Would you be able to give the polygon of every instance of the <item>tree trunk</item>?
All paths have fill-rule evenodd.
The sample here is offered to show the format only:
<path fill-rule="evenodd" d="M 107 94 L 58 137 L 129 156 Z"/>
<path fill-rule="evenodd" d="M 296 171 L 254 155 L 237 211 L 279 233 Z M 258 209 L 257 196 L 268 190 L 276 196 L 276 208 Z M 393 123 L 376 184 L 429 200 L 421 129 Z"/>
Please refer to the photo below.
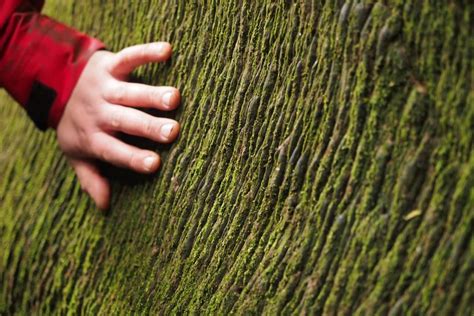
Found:
<path fill-rule="evenodd" d="M 264 314 L 417 315 L 472 315 L 474 311 L 474 180 L 473 5 L 468 1 L 364 1 L 199 1 L 49 0 L 46 13 L 104 40 L 112 51 L 141 42 L 168 40 L 174 44 L 174 58 L 169 64 L 147 66 L 137 72 L 137 79 L 147 83 L 178 86 L 184 96 L 182 108 L 173 114 L 183 125 L 179 141 L 171 146 L 152 147 L 162 153 L 164 164 L 157 175 L 147 178 L 108 168 L 104 169 L 113 180 L 113 203 L 109 215 L 100 214 L 82 191 L 57 147 L 54 133 L 38 133 L 19 108 L 3 95 L 0 112 L 0 314 L 75 313 L 108 315 L 146 313 Z"/>

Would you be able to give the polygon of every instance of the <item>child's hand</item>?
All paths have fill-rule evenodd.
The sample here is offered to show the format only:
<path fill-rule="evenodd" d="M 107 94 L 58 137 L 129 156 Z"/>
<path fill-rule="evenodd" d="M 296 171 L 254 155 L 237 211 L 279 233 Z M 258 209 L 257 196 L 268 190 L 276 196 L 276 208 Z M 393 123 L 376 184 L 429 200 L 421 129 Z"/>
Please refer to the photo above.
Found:
<path fill-rule="evenodd" d="M 171 110 L 176 108 L 180 101 L 179 91 L 172 87 L 158 87 L 126 82 L 128 75 L 138 66 L 152 62 L 162 62 L 168 60 L 172 54 L 170 44 L 161 42 L 129 47 L 116 54 L 105 51 L 98 51 L 91 57 L 78 82 L 67 105 L 57 129 L 58 142 L 76 172 L 82 187 L 93 199 L 99 208 L 105 209 L 109 208 L 110 190 L 108 181 L 100 173 L 94 161 L 99 159 L 120 167 L 128 168 L 141 173 L 151 173 L 156 171 L 160 164 L 159 156 L 153 151 L 143 150 L 124 143 L 115 136 L 116 131 L 150 139 L 162 143 L 172 142 L 178 136 L 179 124 L 171 119 L 155 117 L 133 108 L 155 108 L 161 110 Z"/>

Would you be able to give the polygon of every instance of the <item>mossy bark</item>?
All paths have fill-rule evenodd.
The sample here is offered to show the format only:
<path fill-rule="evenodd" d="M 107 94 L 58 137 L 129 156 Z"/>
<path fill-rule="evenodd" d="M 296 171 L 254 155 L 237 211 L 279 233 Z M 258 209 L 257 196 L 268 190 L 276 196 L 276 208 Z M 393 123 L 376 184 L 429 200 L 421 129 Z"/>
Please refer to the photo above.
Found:
<path fill-rule="evenodd" d="M 163 154 L 164 165 L 156 177 L 140 178 L 115 170 L 107 170 L 113 181 L 112 211 L 106 216 L 97 211 L 83 192 L 57 147 L 54 133 L 38 133 L 19 108 L 3 95 L 0 115 L 0 314 L 175 314 L 179 313 L 250 314 L 433 315 L 472 315 L 474 298 L 474 179 L 473 6 L 471 1 L 316 1 L 200 1 L 58 0 L 48 2 L 47 12 L 54 17 L 103 39 L 114 50 L 144 41 L 167 40 L 174 44 L 174 58 L 169 64 L 144 67 L 136 76 L 146 83 L 178 86 L 184 95 L 182 109 L 173 114 L 183 125 L 179 141 L 170 147 L 153 147 Z"/>

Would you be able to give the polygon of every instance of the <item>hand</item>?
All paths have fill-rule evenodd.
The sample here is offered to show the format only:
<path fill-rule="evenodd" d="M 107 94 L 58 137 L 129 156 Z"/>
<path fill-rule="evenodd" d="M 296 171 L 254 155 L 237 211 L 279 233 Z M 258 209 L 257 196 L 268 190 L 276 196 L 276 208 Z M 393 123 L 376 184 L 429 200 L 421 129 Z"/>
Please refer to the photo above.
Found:
<path fill-rule="evenodd" d="M 100 209 L 108 209 L 110 201 L 110 186 L 106 178 L 102 176 L 95 162 L 99 159 L 120 167 L 128 168 L 141 173 L 154 173 L 160 165 L 160 158 L 155 152 L 138 148 L 122 142 L 114 135 L 118 132 L 143 137 L 162 143 L 173 142 L 179 133 L 179 126 L 176 121 L 165 118 L 158 118 L 133 108 L 153 108 L 166 111 L 175 109 L 180 104 L 180 94 L 176 88 L 163 86 L 157 87 L 127 82 L 128 75 L 137 67 L 151 62 L 162 62 L 168 60 L 172 53 L 170 44 L 163 42 L 132 46 L 115 54 L 107 51 L 97 51 L 89 60 L 72 94 L 57 128 L 57 134 L 59 145 L 74 169 L 83 188 L 92 198 Z"/>

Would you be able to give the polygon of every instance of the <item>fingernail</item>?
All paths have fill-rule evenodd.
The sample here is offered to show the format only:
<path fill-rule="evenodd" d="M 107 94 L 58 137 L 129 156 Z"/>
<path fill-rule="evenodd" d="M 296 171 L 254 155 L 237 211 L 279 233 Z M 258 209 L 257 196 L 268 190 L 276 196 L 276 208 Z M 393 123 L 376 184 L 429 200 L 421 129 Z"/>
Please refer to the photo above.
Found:
<path fill-rule="evenodd" d="M 166 92 L 162 97 L 162 101 L 163 103 L 166 107 L 170 107 L 171 105 L 171 99 L 173 95 L 173 92 L 172 91 L 168 91 L 170 92 Z"/>
<path fill-rule="evenodd" d="M 157 51 L 161 53 L 162 52 L 163 52 L 165 48 L 165 44 L 162 43 L 158 43 L 156 46 Z"/>
<path fill-rule="evenodd" d="M 153 167 L 156 163 L 156 157 L 150 156 L 144 159 L 144 166 L 147 171 L 151 171 Z"/>
<path fill-rule="evenodd" d="M 168 123 L 170 124 L 166 124 L 161 127 L 161 133 L 163 137 L 168 138 L 169 138 L 174 127 L 174 124 Z"/>

